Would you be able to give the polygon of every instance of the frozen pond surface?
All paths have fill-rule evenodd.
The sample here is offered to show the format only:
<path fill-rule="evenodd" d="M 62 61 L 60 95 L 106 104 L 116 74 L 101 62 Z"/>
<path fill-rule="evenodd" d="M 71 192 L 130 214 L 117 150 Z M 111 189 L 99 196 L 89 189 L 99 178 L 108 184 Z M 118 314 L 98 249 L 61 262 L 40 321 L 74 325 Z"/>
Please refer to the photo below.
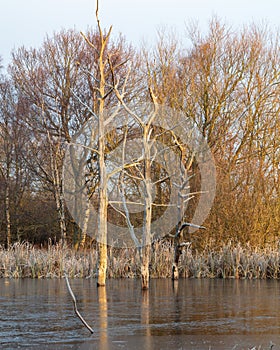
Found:
<path fill-rule="evenodd" d="M 139 280 L 108 280 L 106 288 L 96 288 L 96 280 L 69 280 L 77 299 L 79 310 L 86 320 L 96 331 L 92 336 L 74 314 L 72 302 L 67 290 L 65 280 L 1 280 L 0 282 L 0 300 L 1 304 L 0 325 L 0 349 L 7 349 L 147 349 L 246 349 L 261 345 L 263 349 L 269 349 L 270 340 L 275 344 L 273 350 L 280 349 L 280 282 L 260 280 L 251 281 L 237 280 L 212 280 L 182 279 L 175 285 L 169 280 L 151 280 L 150 291 L 142 292 Z"/>

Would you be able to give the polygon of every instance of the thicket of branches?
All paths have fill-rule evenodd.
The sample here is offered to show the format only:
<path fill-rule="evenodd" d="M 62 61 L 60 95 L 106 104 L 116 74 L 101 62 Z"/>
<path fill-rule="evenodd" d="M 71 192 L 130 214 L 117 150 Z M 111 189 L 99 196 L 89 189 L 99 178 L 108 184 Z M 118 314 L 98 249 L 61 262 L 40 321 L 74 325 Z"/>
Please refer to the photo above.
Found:
<path fill-rule="evenodd" d="M 247 243 L 256 246 L 278 243 L 280 228 L 279 176 L 280 140 L 279 100 L 280 86 L 280 48 L 278 35 L 267 28 L 252 25 L 235 32 L 215 18 L 211 21 L 207 35 L 202 33 L 196 28 L 190 25 L 187 39 L 179 43 L 174 36 L 159 32 L 158 44 L 151 50 L 136 50 L 121 37 L 107 41 L 105 48 L 111 61 L 105 63 L 104 71 L 107 81 L 114 87 L 114 77 L 117 76 L 119 90 L 126 83 L 126 99 L 148 101 L 150 88 L 160 104 L 164 104 L 183 113 L 193 121 L 207 141 L 215 158 L 217 177 L 217 185 L 215 202 L 205 223 L 206 229 L 190 238 L 198 248 L 216 246 L 229 241 Z M 97 80 L 99 75 L 98 56 L 88 43 L 99 49 L 101 44 L 98 30 L 89 31 L 83 36 L 74 30 L 64 30 L 46 38 L 39 49 L 21 48 L 13 52 L 11 62 L 6 73 L 2 71 L 0 89 L 0 197 L 1 243 L 9 245 L 17 240 L 41 244 L 62 239 L 76 246 L 83 238 L 81 230 L 73 221 L 65 206 L 63 195 L 62 167 L 66 146 L 75 134 L 94 113 L 98 113 Z M 186 220 L 191 222 L 199 194 L 187 203 Z M 105 107 L 111 107 L 118 102 L 117 96 L 108 90 L 106 94 Z M 200 191 L 199 182 L 194 175 L 193 186 L 196 192 Z M 189 172 L 195 174 L 197 170 L 194 164 Z M 105 146 L 109 149 L 113 138 Z M 114 65 L 114 76 L 110 71 Z"/>

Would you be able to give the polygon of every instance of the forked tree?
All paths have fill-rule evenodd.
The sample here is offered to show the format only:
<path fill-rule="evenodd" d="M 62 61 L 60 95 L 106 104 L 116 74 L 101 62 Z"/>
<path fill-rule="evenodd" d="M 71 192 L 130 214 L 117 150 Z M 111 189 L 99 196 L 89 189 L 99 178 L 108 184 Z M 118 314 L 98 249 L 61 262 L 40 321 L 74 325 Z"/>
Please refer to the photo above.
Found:
<path fill-rule="evenodd" d="M 87 167 L 90 163 L 90 176 L 94 175 L 92 169 L 95 168 L 94 177 L 95 187 L 92 186 L 93 179 L 88 180 L 90 184 L 87 190 L 88 201 L 92 200 L 93 192 L 97 191 L 97 239 L 98 261 L 98 273 L 97 286 L 105 286 L 106 281 L 107 261 L 108 229 L 108 206 L 109 202 L 108 195 L 108 182 L 111 175 L 106 166 L 106 159 L 110 142 L 108 139 L 108 133 L 110 134 L 108 127 L 108 117 L 113 121 L 117 114 L 117 108 L 113 115 L 108 116 L 108 106 L 112 105 L 111 101 L 113 94 L 113 86 L 111 77 L 116 71 L 121 70 L 127 61 L 127 59 L 122 60 L 122 47 L 116 48 L 109 47 L 109 41 L 112 28 L 111 26 L 106 34 L 101 27 L 99 16 L 99 4 L 97 0 L 96 7 L 97 34 L 98 34 L 97 42 L 93 42 L 89 37 L 82 33 L 83 37 L 90 48 L 94 57 L 96 57 L 96 62 L 94 71 L 90 71 L 84 68 L 84 73 L 89 83 L 89 89 L 92 93 L 93 109 L 88 104 L 87 107 L 91 114 L 93 123 L 92 125 L 89 145 L 90 150 L 87 162 Z M 90 206 L 86 207 L 86 215 L 82 229 L 86 230 L 88 223 Z M 85 103 L 79 98 L 78 98 L 83 105 Z M 118 105 L 116 97 L 115 104 Z M 85 237 L 85 231 L 82 236 Z M 97 124 L 97 128 L 93 127 Z"/>
<path fill-rule="evenodd" d="M 135 163 L 123 164 L 123 169 L 128 168 L 132 168 L 136 169 L 137 177 L 137 181 L 141 181 L 143 185 L 143 207 L 142 230 L 142 234 L 140 240 L 136 242 L 133 224 L 131 224 L 130 215 L 127 209 L 124 195 L 123 198 L 123 203 L 124 211 L 129 230 L 133 240 L 138 246 L 140 254 L 141 270 L 141 279 L 142 289 L 144 290 L 149 288 L 149 268 L 151 252 L 152 234 L 153 195 L 153 189 L 155 185 L 152 178 L 152 166 L 154 162 L 154 156 L 157 151 L 154 146 L 155 145 L 154 126 L 153 124 L 158 116 L 159 107 L 152 89 L 150 89 L 150 97 L 152 101 L 151 109 L 147 111 L 147 115 L 143 117 L 143 107 L 140 102 L 139 114 L 134 110 L 125 102 L 124 95 L 125 97 L 124 91 L 120 91 L 116 85 L 114 87 L 114 91 L 119 101 L 124 109 L 136 124 L 139 131 L 140 145 L 140 156 Z M 141 171 L 138 166 L 140 161 L 142 165 Z"/>
<path fill-rule="evenodd" d="M 105 102 L 108 84 L 107 85 L 106 78 L 105 68 L 107 57 L 105 56 L 105 52 L 112 28 L 111 26 L 107 34 L 103 33 L 98 15 L 98 2 L 97 0 L 96 11 L 96 17 L 98 28 L 100 43 L 98 51 L 98 76 L 95 78 L 98 83 L 95 89 L 98 94 L 97 100 L 98 104 L 97 115 L 96 115 L 98 122 L 98 129 L 97 131 L 98 135 L 97 158 L 99 174 L 98 175 L 99 179 L 98 216 L 98 275 L 97 286 L 105 286 L 106 281 L 107 261 L 107 214 L 108 206 L 107 173 L 105 161 L 106 138 L 105 119 Z M 85 40 L 92 49 L 96 51 L 96 47 L 88 38 L 84 36 Z"/>

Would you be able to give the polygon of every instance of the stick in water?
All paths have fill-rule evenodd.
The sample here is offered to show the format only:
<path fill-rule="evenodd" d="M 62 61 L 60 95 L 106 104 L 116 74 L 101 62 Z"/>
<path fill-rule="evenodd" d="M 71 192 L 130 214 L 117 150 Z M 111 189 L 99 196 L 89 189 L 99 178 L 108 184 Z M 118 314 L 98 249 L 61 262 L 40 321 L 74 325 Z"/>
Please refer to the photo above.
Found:
<path fill-rule="evenodd" d="M 68 290 L 72 298 L 74 307 L 74 310 L 79 319 L 80 319 L 86 328 L 93 334 L 94 332 L 93 330 L 87 323 L 84 319 L 79 312 L 77 308 L 77 304 L 75 296 L 72 290 L 66 273 L 65 274 L 65 278 Z"/>

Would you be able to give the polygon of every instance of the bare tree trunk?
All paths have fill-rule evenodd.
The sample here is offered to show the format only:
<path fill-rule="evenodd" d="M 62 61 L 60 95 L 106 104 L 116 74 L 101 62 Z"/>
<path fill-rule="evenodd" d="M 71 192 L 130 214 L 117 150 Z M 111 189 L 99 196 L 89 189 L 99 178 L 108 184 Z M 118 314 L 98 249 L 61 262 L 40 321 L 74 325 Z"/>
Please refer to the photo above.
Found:
<path fill-rule="evenodd" d="M 60 213 L 59 211 L 60 228 L 62 240 L 62 243 L 65 244 L 66 242 L 67 229 L 66 226 L 65 209 L 64 196 L 64 192 L 63 175 L 61 179 L 60 178 L 59 191 L 59 201 Z"/>
<path fill-rule="evenodd" d="M 175 236 L 173 240 L 174 250 L 174 258 L 172 266 L 172 280 L 178 280 L 179 278 L 179 271 L 178 267 L 179 265 L 179 261 L 182 251 L 181 243 L 182 239 L 181 222 L 182 219 L 184 215 L 184 202 L 182 192 L 182 187 L 181 187 L 178 193 L 178 200 L 177 204 L 178 216 L 178 224 L 177 224 Z"/>
<path fill-rule="evenodd" d="M 88 225 L 89 220 L 90 216 L 90 201 L 88 200 L 85 212 L 85 216 L 83 221 L 83 225 L 82 229 L 80 242 L 79 247 L 83 249 L 86 245 L 86 241 Z"/>
<path fill-rule="evenodd" d="M 64 156 L 60 148 L 60 142 L 53 139 L 47 126 L 46 119 L 44 115 L 44 105 L 42 105 L 43 118 L 47 132 L 47 136 L 50 156 L 51 172 L 52 181 L 54 190 L 54 194 L 58 216 L 60 231 L 61 240 L 63 245 L 65 244 L 66 240 L 66 229 L 65 214 L 64 195 L 63 168 L 63 158 Z"/>
<path fill-rule="evenodd" d="M 181 253 L 180 245 L 178 237 L 175 237 L 174 242 L 174 259 L 172 267 L 172 280 L 178 280 L 179 278 L 179 268 L 178 270 L 179 261 Z"/>
<path fill-rule="evenodd" d="M 152 211 L 152 191 L 151 168 L 151 156 L 149 140 L 150 129 L 149 124 L 144 127 L 143 133 L 144 153 L 144 177 L 145 181 L 144 194 L 144 211 L 143 234 L 142 238 L 141 261 L 141 273 L 142 289 L 149 289 L 149 268 L 151 249 L 151 233 Z"/>
<path fill-rule="evenodd" d="M 10 205 L 10 193 L 9 186 L 6 182 L 5 195 L 5 208 L 6 226 L 6 233 L 7 247 L 8 249 L 11 245 L 12 240 L 11 233 L 11 224 Z"/>
<path fill-rule="evenodd" d="M 106 135 L 105 116 L 104 112 L 105 106 L 105 100 L 108 95 L 106 92 L 107 83 L 106 82 L 106 63 L 108 63 L 108 58 L 105 53 L 106 48 L 111 32 L 112 28 L 111 26 L 106 36 L 103 33 L 98 15 L 99 7 L 98 9 L 99 3 L 97 0 L 96 5 L 96 17 L 98 28 L 100 43 L 100 47 L 98 50 L 98 64 L 99 76 L 94 78 L 98 83 L 93 92 L 93 101 L 96 97 L 96 92 L 98 92 L 98 115 L 94 117 L 98 118 L 98 164 L 99 178 L 99 198 L 98 221 L 98 271 L 97 286 L 105 286 L 106 281 L 107 263 L 107 220 L 108 198 L 107 186 L 108 178 L 105 161 L 106 143 L 105 145 Z M 86 36 L 82 34 L 88 45 L 96 52 L 96 47 Z"/>
<path fill-rule="evenodd" d="M 150 254 L 151 246 L 149 245 L 145 245 L 147 246 L 142 247 L 141 252 L 141 285 L 143 290 L 145 290 L 149 288 L 149 272 Z"/>
<path fill-rule="evenodd" d="M 97 8 L 96 15 L 99 29 L 99 33 L 101 41 L 101 46 L 99 56 L 99 69 L 100 73 L 99 82 L 99 104 L 98 127 L 98 157 L 99 179 L 99 199 L 98 222 L 98 275 L 97 286 L 105 286 L 106 282 L 107 260 L 107 215 L 108 203 L 107 180 L 107 173 L 105 161 L 105 150 L 106 146 L 105 141 L 105 133 L 104 97 L 106 94 L 105 87 L 106 89 L 106 82 L 104 60 L 104 52 L 111 30 L 110 28 L 108 35 L 104 37 L 100 25 L 98 17 L 98 6 Z"/>
<path fill-rule="evenodd" d="M 98 224 L 98 277 L 97 286 L 104 286 L 106 282 L 107 260 L 107 215 L 108 199 L 107 188 L 106 169 L 104 155 L 104 137 L 102 136 L 99 141 L 99 168 L 100 173 L 99 196 Z"/>
<path fill-rule="evenodd" d="M 175 236 L 173 241 L 174 249 L 174 258 L 172 266 L 172 280 L 179 280 L 179 260 L 183 249 L 182 242 L 182 228 L 181 224 L 185 214 L 185 201 L 191 198 L 186 191 L 188 188 L 188 171 L 194 159 L 191 156 L 186 167 L 185 161 L 186 163 L 186 150 L 184 146 L 180 144 L 175 136 L 175 141 L 180 152 L 180 186 L 178 190 L 177 211 L 178 215 L 177 220 L 178 224 L 177 224 Z"/>
<path fill-rule="evenodd" d="M 59 145 L 53 145 L 49 133 L 48 133 L 50 145 L 50 150 L 52 161 L 52 169 L 55 195 L 56 207 L 58 214 L 60 232 L 62 244 L 66 244 L 66 235 L 67 229 L 66 231 L 65 209 L 64 201 L 63 184 L 63 177 L 60 173 L 59 167 L 58 164 L 58 159 L 63 156 L 59 155 L 58 156 L 59 150 L 57 150 L 54 155 L 53 153 L 53 147 L 59 148 Z"/>

